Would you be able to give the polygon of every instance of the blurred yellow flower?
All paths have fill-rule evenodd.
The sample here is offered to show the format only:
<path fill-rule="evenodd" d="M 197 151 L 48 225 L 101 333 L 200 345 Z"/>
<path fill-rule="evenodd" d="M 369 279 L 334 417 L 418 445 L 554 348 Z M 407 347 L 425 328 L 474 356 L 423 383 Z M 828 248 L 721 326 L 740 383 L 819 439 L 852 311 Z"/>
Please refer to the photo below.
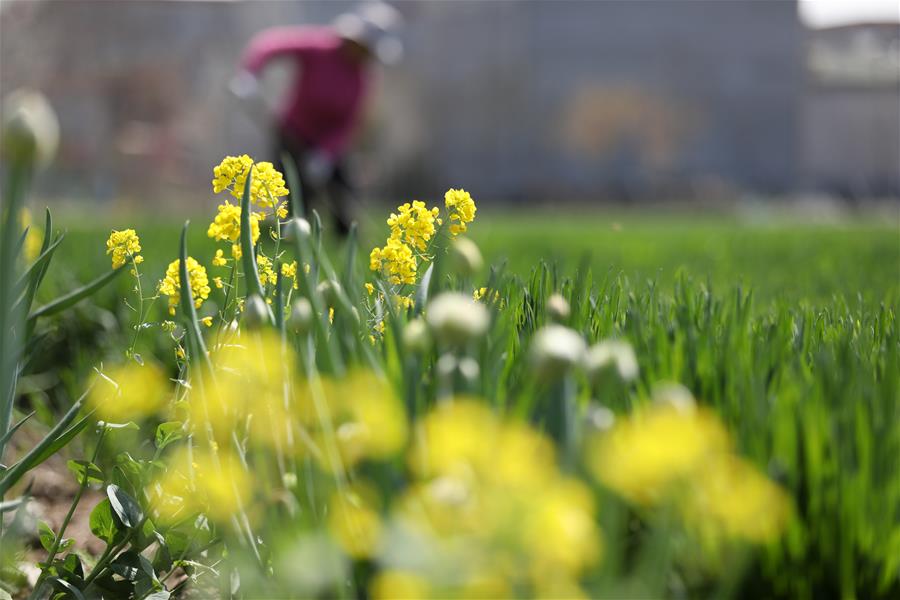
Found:
<path fill-rule="evenodd" d="M 708 462 L 693 480 L 680 504 L 682 513 L 689 527 L 697 531 L 704 540 L 714 543 L 723 538 L 735 538 L 754 543 L 765 543 L 776 539 L 784 529 L 792 512 L 790 498 L 779 486 L 768 479 L 754 466 L 741 458 L 731 455 L 722 455 Z"/>
<path fill-rule="evenodd" d="M 98 416 L 104 420 L 114 422 L 124 422 L 140 419 L 155 413 L 165 405 L 169 396 L 169 385 L 166 377 L 160 368 L 151 362 L 146 362 L 143 366 L 133 363 L 117 366 L 97 375 L 88 397 L 88 403 L 97 410 Z"/>
<path fill-rule="evenodd" d="M 368 295 L 372 295 L 374 292 L 374 285 L 368 282 L 364 284 L 364 285 Z"/>
<path fill-rule="evenodd" d="M 377 600 L 424 599 L 433 597 L 426 579 L 412 572 L 396 570 L 384 570 L 378 572 L 373 578 L 369 589 L 372 599 Z"/>
<path fill-rule="evenodd" d="M 396 455 L 405 447 L 408 436 L 407 418 L 403 407 L 389 383 L 366 371 L 356 371 L 339 380 L 324 382 L 325 393 L 334 429 L 334 435 L 341 459 L 345 467 L 352 467 L 364 459 L 384 460 Z M 299 408 L 301 412 L 300 418 L 312 427 L 322 425 L 315 409 L 308 398 Z M 322 439 L 331 433 L 323 430 L 316 433 L 317 438 Z M 326 471 L 332 467 L 328 464 L 322 464 Z"/>
<path fill-rule="evenodd" d="M 559 472 L 552 443 L 525 423 L 499 418 L 485 403 L 456 399 L 436 408 L 419 423 L 409 464 L 417 480 L 395 506 L 394 519 L 413 541 L 399 543 L 426 544 L 434 562 L 419 561 L 414 573 L 429 582 L 430 587 L 448 595 L 502 597 L 523 585 L 535 586 L 560 578 L 575 580 L 601 557 L 601 536 L 595 522 L 592 491 L 582 483 Z M 444 564 L 454 564 L 454 579 L 447 582 Z M 404 568 L 404 562 L 389 566 Z"/>
<path fill-rule="evenodd" d="M 277 334 L 268 332 L 260 334 L 242 336 L 239 342 L 221 345 L 211 356 L 216 376 L 204 380 L 201 385 L 195 386 L 188 398 L 187 408 L 190 421 L 196 430 L 202 431 L 208 423 L 216 439 L 222 442 L 229 439 L 234 428 L 241 424 L 249 426 L 249 442 L 255 446 L 283 448 L 288 444 L 292 422 L 285 401 L 285 393 L 290 391 L 291 379 L 286 365 L 293 364 L 293 356 L 289 348 L 283 348 Z"/>
<path fill-rule="evenodd" d="M 328 528 L 335 540 L 348 556 L 356 559 L 372 557 L 377 548 L 383 529 L 380 517 L 376 509 L 375 495 L 373 491 L 358 483 L 343 493 L 337 492 L 330 499 L 327 523 Z"/>
<path fill-rule="evenodd" d="M 714 415 L 702 409 L 681 410 L 669 404 L 659 404 L 637 412 L 627 419 L 620 422 L 609 432 L 594 438 L 588 444 L 587 464 L 594 476 L 611 488 L 634 502 L 648 504 L 659 500 L 670 491 L 673 484 L 696 472 L 710 457 L 727 451 L 730 446 L 729 437 L 724 427 Z"/>
<path fill-rule="evenodd" d="M 134 229 L 127 229 L 121 231 L 113 230 L 110 235 L 106 243 L 107 249 L 106 254 L 112 254 L 112 268 L 115 269 L 121 267 L 132 258 L 137 265 L 143 262 L 143 257 L 138 254 L 141 250 L 140 240 Z"/>
<path fill-rule="evenodd" d="M 20 221 L 20 225 L 23 230 L 27 228 L 28 232 L 25 239 L 23 247 L 23 253 L 26 260 L 30 262 L 35 260 L 39 256 L 42 245 L 43 237 L 37 228 L 33 227 L 31 212 L 27 207 L 23 207 L 19 213 Z"/>
<path fill-rule="evenodd" d="M 246 508 L 250 499 L 249 493 L 253 488 L 252 477 L 237 458 L 230 453 L 212 451 L 207 449 L 182 447 L 166 461 L 167 468 L 159 480 L 152 485 L 148 491 L 152 505 L 161 521 L 170 523 L 201 512 L 216 523 L 227 523 L 240 509 Z"/>
<path fill-rule="evenodd" d="M 256 162 L 246 154 L 237 157 L 233 156 L 226 156 L 219 165 L 214 168 L 213 191 L 217 193 L 228 190 L 234 198 L 241 199 L 244 192 L 246 180 L 251 167 L 253 167 L 253 174 L 250 193 L 250 202 L 262 207 L 276 207 L 279 203 L 279 198 L 286 196 L 289 192 L 285 185 L 283 175 L 269 162 Z"/>
<path fill-rule="evenodd" d="M 450 232 L 454 236 L 467 231 L 467 224 L 473 221 L 477 210 L 474 202 L 469 193 L 464 190 L 450 189 L 445 193 L 445 205 L 450 216 Z"/>
<path fill-rule="evenodd" d="M 201 266 L 193 257 L 187 257 L 186 264 L 190 286 L 196 308 L 200 308 L 211 292 L 205 267 Z M 168 296 L 169 313 L 173 315 L 180 301 L 180 277 L 179 273 L 180 259 L 176 259 L 169 264 L 164 279 L 160 281 L 158 289 L 162 295 Z"/>

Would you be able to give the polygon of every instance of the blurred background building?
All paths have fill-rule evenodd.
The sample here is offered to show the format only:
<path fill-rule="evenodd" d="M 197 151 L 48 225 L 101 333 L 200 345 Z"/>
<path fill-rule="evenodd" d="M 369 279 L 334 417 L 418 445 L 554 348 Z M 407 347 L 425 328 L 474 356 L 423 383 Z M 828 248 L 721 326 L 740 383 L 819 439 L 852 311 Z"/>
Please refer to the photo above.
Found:
<path fill-rule="evenodd" d="M 481 198 L 514 201 L 683 199 L 742 191 L 771 195 L 813 190 L 853 197 L 900 196 L 900 30 L 896 21 L 810 30 L 800 20 L 797 1 L 688 0 L 563 2 L 397 2 L 407 21 L 405 62 L 384 72 L 356 154 L 357 167 L 373 196 L 432 196 L 450 186 L 465 186 Z M 347 2 L 21 0 L 0 4 L 0 88 L 4 93 L 23 85 L 46 92 L 60 114 L 64 144 L 45 194 L 108 199 L 127 197 L 143 199 L 206 197 L 212 165 L 225 154 L 249 153 L 262 158 L 267 152 L 264 133 L 243 114 L 225 89 L 243 47 L 254 33 L 273 24 L 326 23 L 355 4 Z M 276 95 L 290 73 L 275 73 L 267 84 Z"/>

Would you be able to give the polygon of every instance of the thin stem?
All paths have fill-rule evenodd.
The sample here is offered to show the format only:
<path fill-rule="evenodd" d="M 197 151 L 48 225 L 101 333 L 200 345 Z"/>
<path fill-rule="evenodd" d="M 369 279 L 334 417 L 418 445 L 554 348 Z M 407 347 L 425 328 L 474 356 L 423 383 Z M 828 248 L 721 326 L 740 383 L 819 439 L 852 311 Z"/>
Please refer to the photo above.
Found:
<path fill-rule="evenodd" d="M 60 529 L 48 554 L 46 561 L 47 567 L 43 570 L 30 595 L 29 599 L 37 597 L 46 576 L 47 570 L 52 564 L 58 551 L 64 536 L 66 530 L 73 516 L 74 512 L 87 488 L 89 479 L 88 472 L 88 467 L 86 467 L 84 473 L 80 486 L 60 527 Z M 104 426 L 100 431 L 95 449 L 90 462 L 91 465 L 96 461 L 106 430 Z"/>

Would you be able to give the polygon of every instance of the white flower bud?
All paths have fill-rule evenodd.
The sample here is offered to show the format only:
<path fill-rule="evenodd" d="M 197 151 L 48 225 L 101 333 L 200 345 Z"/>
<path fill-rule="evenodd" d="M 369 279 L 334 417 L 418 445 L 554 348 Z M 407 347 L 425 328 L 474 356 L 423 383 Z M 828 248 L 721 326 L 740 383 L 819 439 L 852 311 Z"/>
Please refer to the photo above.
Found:
<path fill-rule="evenodd" d="M 458 237 L 452 241 L 451 250 L 451 258 L 456 269 L 461 275 L 469 277 L 478 273 L 481 269 L 483 265 L 483 259 L 480 251 L 477 245 L 472 241 L 465 237 Z"/>
<path fill-rule="evenodd" d="M 5 160 L 37 165 L 42 168 L 48 166 L 56 152 L 59 142 L 59 125 L 55 112 L 45 97 L 38 92 L 21 88 L 13 92 L 5 99 L 3 109 L 2 148 Z"/>
<path fill-rule="evenodd" d="M 596 382 L 607 368 L 614 368 L 622 380 L 630 381 L 636 378 L 638 374 L 638 366 L 636 357 L 631 345 L 626 342 L 614 340 L 605 340 L 589 348 L 585 356 L 584 364 L 587 375 Z"/>
<path fill-rule="evenodd" d="M 297 332 L 302 335 L 308 332 L 312 324 L 313 316 L 313 310 L 311 304 L 306 297 L 301 297 L 293 302 L 289 319 L 288 324 L 291 330 Z"/>
<path fill-rule="evenodd" d="M 322 297 L 327 307 L 335 307 L 338 303 L 338 297 L 341 291 L 341 286 L 339 282 L 327 279 L 319 283 L 317 287 L 317 291 Z"/>
<path fill-rule="evenodd" d="M 691 392 L 684 386 L 678 383 L 666 382 L 655 385 L 653 389 L 652 396 L 655 403 L 669 405 L 674 408 L 679 412 L 685 414 L 690 414 L 696 410 L 696 402 Z"/>
<path fill-rule="evenodd" d="M 431 344 L 430 335 L 426 324 L 422 318 L 416 318 L 409 322 L 403 330 L 403 338 L 404 346 L 410 351 L 416 353 L 423 353 L 427 351 Z"/>
<path fill-rule="evenodd" d="M 281 240 L 292 243 L 298 239 L 303 240 L 308 238 L 311 233 L 311 227 L 308 221 L 300 217 L 293 217 L 281 227 Z"/>
<path fill-rule="evenodd" d="M 445 292 L 437 297 L 428 304 L 426 312 L 426 320 L 438 342 L 448 345 L 461 345 L 484 334 L 488 328 L 490 317 L 486 308 L 468 296 L 455 292 Z"/>
<path fill-rule="evenodd" d="M 585 343 L 579 334 L 573 330 L 560 325 L 552 324 L 544 327 L 536 332 L 531 343 L 531 358 L 534 365 L 540 375 L 548 378 L 556 378 L 562 376 L 575 365 L 581 361 L 585 350 Z"/>
<path fill-rule="evenodd" d="M 257 328 L 269 321 L 269 315 L 268 308 L 264 300 L 258 294 L 253 294 L 246 298 L 241 320 L 243 325 L 251 329 Z"/>
<path fill-rule="evenodd" d="M 586 418 L 586 422 L 590 428 L 596 431 L 606 431 L 612 428 L 615 423 L 615 415 L 610 409 L 595 402 L 591 402 L 587 409 Z"/>
<path fill-rule="evenodd" d="M 571 312 L 569 304 L 563 296 L 557 293 L 555 293 L 548 298 L 546 306 L 548 314 L 553 321 L 558 322 L 564 322 L 569 319 Z"/>

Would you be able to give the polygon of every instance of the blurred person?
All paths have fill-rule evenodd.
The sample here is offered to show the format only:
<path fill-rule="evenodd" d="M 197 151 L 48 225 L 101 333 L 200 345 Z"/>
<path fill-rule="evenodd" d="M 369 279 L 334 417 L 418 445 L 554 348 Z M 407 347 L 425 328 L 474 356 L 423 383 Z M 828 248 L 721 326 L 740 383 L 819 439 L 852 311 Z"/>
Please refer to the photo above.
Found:
<path fill-rule="evenodd" d="M 330 26 L 293 26 L 268 29 L 256 35 L 249 43 L 242 56 L 238 73 L 229 87 L 255 118 L 269 128 L 274 115 L 274 149 L 278 168 L 283 172 L 282 155 L 289 155 L 299 170 L 303 203 L 307 214 L 312 205 L 322 205 L 323 196 L 341 234 L 346 234 L 352 220 L 352 180 L 344 159 L 356 130 L 371 87 L 372 63 L 394 64 L 401 58 L 403 48 L 397 35 L 403 20 L 394 8 L 381 2 L 362 4 L 356 11 L 339 15 Z M 284 102 L 272 115 L 261 94 L 259 80 L 265 68 L 274 58 L 292 61 L 298 69 Z"/>

